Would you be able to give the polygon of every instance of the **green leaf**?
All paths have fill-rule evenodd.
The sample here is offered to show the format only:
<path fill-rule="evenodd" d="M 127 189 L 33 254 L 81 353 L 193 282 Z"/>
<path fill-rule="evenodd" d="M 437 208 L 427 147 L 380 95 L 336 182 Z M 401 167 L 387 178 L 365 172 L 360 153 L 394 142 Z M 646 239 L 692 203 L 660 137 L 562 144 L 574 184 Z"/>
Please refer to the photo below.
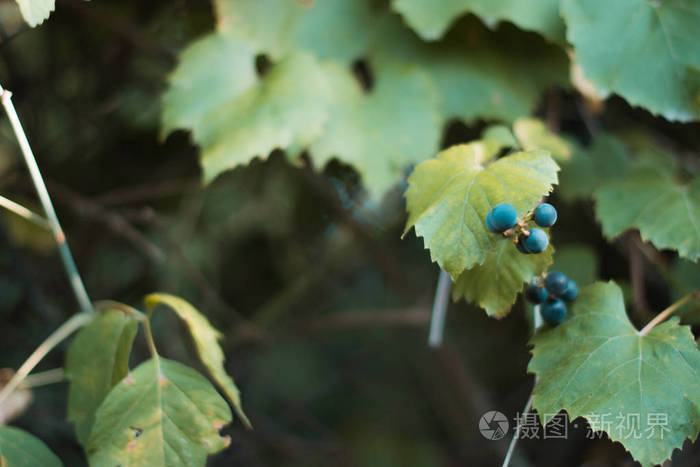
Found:
<path fill-rule="evenodd" d="M 382 68 L 405 64 L 415 65 L 429 75 L 436 85 L 441 97 L 441 109 L 445 118 L 460 118 L 468 122 L 473 120 L 486 118 L 511 121 L 534 110 L 544 89 L 553 84 L 565 84 L 568 80 L 567 57 L 559 48 L 548 44 L 535 35 L 524 33 L 512 27 L 501 27 L 497 33 L 485 28 L 476 21 L 469 22 L 440 43 L 426 44 L 417 38 L 394 16 L 386 15 L 377 19 L 369 59 L 374 69 L 381 73 Z"/>
<path fill-rule="evenodd" d="M 488 251 L 497 245 L 498 236 L 487 231 L 484 222 L 487 213 L 496 203 L 509 202 L 516 208 L 519 218 L 532 209 L 540 198 L 550 192 L 557 179 L 558 167 L 548 154 L 540 151 L 516 153 L 490 163 L 498 151 L 499 144 L 492 142 L 476 142 L 469 144 L 457 145 L 440 152 L 436 158 L 424 162 L 417 166 L 409 179 L 409 187 L 406 194 L 409 215 L 404 234 L 413 226 L 417 235 L 424 238 L 425 247 L 430 249 L 431 259 L 436 262 L 456 280 L 463 271 L 484 262 Z"/>
<path fill-rule="evenodd" d="M 215 0 L 218 30 L 224 34 L 243 39 L 253 44 L 256 52 L 269 54 L 273 60 L 277 60 L 292 52 L 303 50 L 313 53 L 318 59 L 334 59 L 348 64 L 362 55 L 366 48 L 369 39 L 368 26 L 372 21 L 373 11 L 369 1 L 347 0 L 301 1 L 276 0 Z"/>
<path fill-rule="evenodd" d="M 596 214 L 602 224 L 603 232 L 608 238 L 613 238 L 628 229 L 637 228 L 645 241 L 650 241 L 659 249 L 667 248 L 677 250 L 680 256 L 695 261 L 700 257 L 700 176 L 696 177 L 688 183 L 680 184 L 670 177 L 666 172 L 647 168 L 642 168 L 634 171 L 621 180 L 612 181 L 603 185 L 595 192 Z"/>
<path fill-rule="evenodd" d="M 145 299 L 147 309 L 151 311 L 159 304 L 165 305 L 172 309 L 186 324 L 194 341 L 199 358 L 231 403 L 239 417 L 248 428 L 252 428 L 249 420 L 243 411 L 239 391 L 233 380 L 226 372 L 224 368 L 224 354 L 218 342 L 223 336 L 211 325 L 207 319 L 188 302 L 178 297 L 163 293 L 149 294 Z"/>
<path fill-rule="evenodd" d="M 397 67 L 382 69 L 370 94 L 365 94 L 352 74 L 338 66 L 328 65 L 326 71 L 333 90 L 333 97 L 330 107 L 332 111 L 331 117 L 323 133 L 310 147 L 310 152 L 317 165 L 322 166 L 334 157 L 353 165 L 361 175 L 364 183 L 370 193 L 381 195 L 398 182 L 409 165 L 427 159 L 438 150 L 441 126 L 437 94 L 427 76 L 413 67 Z"/>
<path fill-rule="evenodd" d="M 571 159 L 568 163 L 562 164 L 562 169 L 559 194 L 568 201 L 591 198 L 595 190 L 603 183 L 623 177 L 628 171 L 630 164 L 627 152 L 620 140 L 609 134 L 602 134 L 597 136 L 590 147 L 584 149 L 580 148 L 574 151 Z"/>
<path fill-rule="evenodd" d="M 568 41 L 575 47 L 576 61 L 582 66 L 585 77 L 592 82 L 601 96 L 617 93 L 634 105 L 643 106 L 653 113 L 662 115 L 668 119 L 686 121 L 700 118 L 700 56 L 697 45 L 697 39 L 700 35 L 700 3 L 692 0 L 660 1 L 634 0 L 620 0 L 611 3 L 607 0 L 563 0 L 561 6 L 562 14 L 566 20 Z"/>
<path fill-rule="evenodd" d="M 488 315 L 500 318 L 506 315 L 515 301 L 518 294 L 532 277 L 540 274 L 551 264 L 553 250 L 551 246 L 541 254 L 524 255 L 518 251 L 510 239 L 502 238 L 497 241 L 497 245 L 487 253 L 484 263 L 467 270 L 462 273 L 453 285 L 452 296 L 455 301 L 460 298 L 475 303 L 485 310 Z"/>
<path fill-rule="evenodd" d="M 630 154 L 634 155 L 634 159 L 630 165 L 636 168 L 647 167 L 672 176 L 680 170 L 679 161 L 683 157 L 670 151 L 668 145 L 662 146 L 658 140 L 647 129 L 641 128 L 631 128 L 617 134 L 628 150 Z"/>
<path fill-rule="evenodd" d="M 97 409 L 112 388 L 127 375 L 129 356 L 138 325 L 135 315 L 116 309 L 110 309 L 96 314 L 91 322 L 80 330 L 68 349 L 65 366 L 65 375 L 70 383 L 69 387 L 67 416 L 68 420 L 74 422 L 79 442 L 84 445 L 87 443 Z"/>
<path fill-rule="evenodd" d="M 564 37 L 565 25 L 559 13 L 559 0 L 534 0 L 527 2 L 516 0 L 444 0 L 437 6 L 433 0 L 392 0 L 392 5 L 396 11 L 402 14 L 409 25 L 425 40 L 435 40 L 440 38 L 457 18 L 467 13 L 472 13 L 478 16 L 487 24 L 493 27 L 500 21 L 510 21 L 523 29 L 538 32 L 552 40 L 561 43 L 565 42 Z"/>
<path fill-rule="evenodd" d="M 0 466 L 5 467 L 61 467 L 64 465 L 57 456 L 40 440 L 31 434 L 17 428 L 9 426 L 0 426 Z"/>
<path fill-rule="evenodd" d="M 543 122 L 534 118 L 520 118 L 515 121 L 513 128 L 514 133 L 521 146 L 525 150 L 544 150 L 549 151 L 553 158 L 559 162 L 571 159 L 571 148 L 569 143 L 563 138 L 551 132 Z"/>
<path fill-rule="evenodd" d="M 557 247 L 557 250 L 554 256 L 554 263 L 550 270 L 555 270 L 563 272 L 569 278 L 575 281 L 579 287 L 592 283 L 598 276 L 598 260 L 595 252 L 589 245 L 572 243 Z"/>
<path fill-rule="evenodd" d="M 679 326 L 676 318 L 655 327 L 645 336 L 640 335 L 630 322 L 626 314 L 621 290 L 613 283 L 596 283 L 582 289 L 564 322 L 560 326 L 543 328 L 531 339 L 534 346 L 528 370 L 540 376 L 533 395 L 533 405 L 540 415 L 555 414 L 562 409 L 567 411 L 571 419 L 584 416 L 595 431 L 604 430 L 612 440 L 621 442 L 644 467 L 659 464 L 671 456 L 673 449 L 680 448 L 686 438 L 695 439 L 698 434 L 698 415 L 700 408 L 700 353 L 688 326 Z M 617 417 L 620 413 L 624 416 L 638 414 L 638 438 L 629 435 L 635 427 L 630 421 L 626 430 Z M 666 426 L 653 428 L 649 417 L 666 416 Z"/>
<path fill-rule="evenodd" d="M 46 20 L 55 9 L 55 0 L 16 0 L 23 18 L 29 26 L 34 27 L 42 23 Z"/>
<path fill-rule="evenodd" d="M 177 362 L 161 358 L 144 362 L 112 389 L 98 410 L 87 448 L 90 465 L 120 465 L 124 467 L 197 466 L 205 465 L 207 454 L 215 453 L 227 447 L 230 441 L 227 437 L 220 436 L 219 430 L 231 421 L 232 415 L 227 403 L 204 377 L 192 369 Z"/>
<path fill-rule="evenodd" d="M 298 153 L 320 134 L 327 117 L 328 86 L 323 70 L 311 55 L 300 53 L 288 56 L 275 65 L 261 78 L 256 77 L 254 67 L 254 54 L 250 44 L 235 38 L 214 34 L 197 41 L 182 53 L 178 67 L 169 78 L 169 88 L 163 99 L 163 130 L 165 134 L 176 128 L 190 129 L 197 144 L 201 146 L 201 160 L 204 180 L 208 182 L 224 171 L 241 164 L 246 164 L 254 157 L 265 157 L 276 148 L 286 149 L 293 153 Z"/>

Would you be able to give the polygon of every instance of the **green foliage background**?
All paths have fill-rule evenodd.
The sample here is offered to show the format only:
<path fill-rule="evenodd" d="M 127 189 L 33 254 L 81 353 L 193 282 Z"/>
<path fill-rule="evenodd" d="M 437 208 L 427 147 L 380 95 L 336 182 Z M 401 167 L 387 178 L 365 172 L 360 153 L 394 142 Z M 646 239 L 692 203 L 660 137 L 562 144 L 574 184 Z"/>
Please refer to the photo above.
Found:
<path fill-rule="evenodd" d="M 599 226 L 608 210 L 595 210 L 624 176 L 633 187 L 650 168 L 665 167 L 659 192 L 674 191 L 674 185 L 697 176 L 700 127 L 697 123 L 672 123 L 612 95 L 601 113 L 592 112 L 569 82 L 565 44 L 616 44 L 616 24 L 645 2 L 626 0 L 598 32 L 579 23 L 584 0 L 563 0 L 560 11 L 575 24 L 564 33 L 561 16 L 549 14 L 559 1 L 537 1 L 537 9 L 518 13 L 509 2 L 451 1 L 453 12 L 444 19 L 431 1 L 368 1 L 347 17 L 340 8 L 328 14 L 344 28 L 318 39 L 314 26 L 269 2 L 240 2 L 251 6 L 245 26 L 268 22 L 280 35 L 223 21 L 208 1 L 101 1 L 59 0 L 49 22 L 28 30 L 7 3 L 0 4 L 0 82 L 12 92 L 92 299 L 108 298 L 140 306 L 143 295 L 160 289 L 193 302 L 222 333 L 227 372 L 234 376 L 255 431 L 249 432 L 238 421 L 225 430 L 233 446 L 210 458 L 209 465 L 274 466 L 354 465 L 358 466 L 500 465 L 508 441 L 487 441 L 477 431 L 477 420 L 487 410 L 500 410 L 513 419 L 533 387 L 528 374 L 529 312 L 520 301 L 499 321 L 462 300 L 450 307 L 445 348 L 435 352 L 426 348 L 427 321 L 438 270 L 413 232 L 400 240 L 406 222 L 402 179 L 411 164 L 433 156 L 440 148 L 481 138 L 493 123 L 510 124 L 532 113 L 566 136 L 574 155 L 561 154 L 561 140 L 548 143 L 562 170 L 553 198 L 561 217 L 553 231 L 555 266 L 585 284 L 596 276 L 621 283 L 633 324 L 638 325 L 697 284 L 700 266 L 641 242 L 622 225 Z M 47 334 L 76 310 L 50 236 L 1 211 L 0 228 L 0 366 L 16 368 Z M 675 120 L 697 120 L 698 58 L 692 43 L 674 36 L 675 55 L 653 42 L 621 72 L 616 62 L 597 62 L 584 54 L 579 58 L 602 92 L 613 92 Z M 238 93 L 223 97 L 214 91 L 241 79 L 241 89 L 257 88 L 283 62 L 306 65 L 296 75 L 307 97 L 291 104 L 303 110 L 292 138 L 265 118 L 265 93 L 241 114 Z M 69 467 L 87 464 L 67 416 L 67 388 L 65 384 L 37 389 L 34 404 L 14 423 L 44 440 Z M 585 429 L 571 427 L 568 441 L 521 441 L 514 465 L 576 465 L 586 462 L 615 465 L 630 459 L 619 444 L 585 439 Z M 172 119 L 162 110 L 189 47 L 211 34 L 246 55 L 247 77 L 234 62 L 208 56 L 200 88 L 210 94 L 180 94 L 184 111 L 208 110 Z M 5 118 L 0 119 L 0 193 L 35 207 L 33 191 Z M 171 313 L 154 315 L 160 353 L 201 370 L 189 349 L 187 329 Z M 221 142 L 243 144 L 237 169 L 229 160 L 207 175 L 207 156 L 215 158 Z M 685 77 L 678 86 L 665 74 L 635 83 L 645 63 L 656 60 Z M 674 456 L 674 465 L 698 465 L 700 458 L 697 442 Z M 310 67 L 333 82 L 344 102 L 312 80 Z M 137 336 L 131 368 L 148 356 L 142 336 Z M 642 237 L 657 243 L 658 229 L 653 222 L 638 226 Z M 40 370 L 62 366 L 65 357 L 60 350 L 41 363 Z M 661 90 L 647 101 L 639 87 L 651 83 Z M 644 296 L 635 296 L 640 261 Z M 697 259 L 697 244 L 688 244 L 686 259 Z M 614 90 L 607 79 L 618 71 L 623 77 Z M 313 126 L 314 119 L 325 122 L 323 139 Z M 300 21 L 298 28 L 282 28 L 284 21 Z M 527 147 L 516 123 L 514 135 Z M 252 40 L 252 49 L 235 41 Z M 238 138 L 231 124 L 244 129 Z M 230 3 L 216 2 L 220 12 Z"/>

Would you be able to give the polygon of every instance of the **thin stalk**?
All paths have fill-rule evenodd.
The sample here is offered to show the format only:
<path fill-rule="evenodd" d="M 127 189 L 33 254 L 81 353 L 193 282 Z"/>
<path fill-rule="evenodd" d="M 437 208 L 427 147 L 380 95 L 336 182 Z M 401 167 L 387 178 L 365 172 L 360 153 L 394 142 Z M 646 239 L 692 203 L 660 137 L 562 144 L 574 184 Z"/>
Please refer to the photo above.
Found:
<path fill-rule="evenodd" d="M 511 440 L 503 462 L 502 467 L 508 467 L 509 465 L 519 438 L 520 425 L 516 425 L 515 431 Z M 540 312 L 540 305 L 535 305 L 533 312 L 533 335 L 542 324 L 542 318 Z M 534 390 L 538 383 L 539 376 L 535 374 L 535 379 L 532 391 L 521 413 L 521 417 L 530 411 L 533 402 Z"/>
<path fill-rule="evenodd" d="M 506 455 L 503 462 L 502 467 L 508 467 L 510 463 L 513 454 L 519 437 L 519 432 L 520 426 L 516 424 L 516 429 L 514 434 L 509 445 Z M 528 413 L 532 407 L 533 397 L 533 393 L 532 391 L 521 413 L 521 417 Z M 539 378 L 535 375 L 535 382 L 533 388 L 534 392 L 534 386 L 536 386 Z"/>
<path fill-rule="evenodd" d="M 50 335 L 27 359 L 17 371 L 8 383 L 4 386 L 0 392 L 0 405 L 4 401 L 9 394 L 23 381 L 40 361 L 54 348 L 78 329 L 90 321 L 93 316 L 91 312 L 82 312 L 74 315 L 65 322 Z"/>
<path fill-rule="evenodd" d="M 150 313 L 147 320 L 146 318 L 142 323 L 144 327 L 144 331 L 150 353 L 156 364 L 159 369 L 160 366 L 159 357 L 152 334 L 150 323 Z"/>
<path fill-rule="evenodd" d="M 5 110 L 14 132 L 41 203 L 51 230 L 57 243 L 58 249 L 75 295 L 82 312 L 92 312 L 92 305 L 76 266 L 64 233 L 60 225 L 47 189 L 24 131 L 11 99 L 11 93 L 0 86 L 0 99 Z"/>
<path fill-rule="evenodd" d="M 142 322 L 147 320 L 146 315 L 140 311 L 128 305 L 124 304 L 120 302 L 109 300 L 102 300 L 94 302 L 94 307 L 95 311 L 100 312 L 106 311 L 112 309 L 116 309 L 128 314 L 132 315 L 137 321 Z"/>
<path fill-rule="evenodd" d="M 0 196 L 0 206 L 29 221 L 44 229 L 50 230 L 51 228 L 47 220 L 43 217 L 20 204 L 13 201 L 1 195 Z"/>
<path fill-rule="evenodd" d="M 436 348 L 440 347 L 442 343 L 444 330 L 445 321 L 451 288 L 452 282 L 448 273 L 441 269 L 436 290 L 431 319 L 428 343 L 429 347 Z"/>
<path fill-rule="evenodd" d="M 678 309 L 684 305 L 688 302 L 694 299 L 700 299 L 700 292 L 691 292 L 686 295 L 682 298 L 671 305 L 656 316 L 640 331 L 638 333 L 639 336 L 643 336 L 647 334 L 657 325 L 663 321 L 667 318 Z"/>
<path fill-rule="evenodd" d="M 20 385 L 20 389 L 28 389 L 60 382 L 65 379 L 63 368 L 57 368 L 29 375 L 28 375 Z"/>

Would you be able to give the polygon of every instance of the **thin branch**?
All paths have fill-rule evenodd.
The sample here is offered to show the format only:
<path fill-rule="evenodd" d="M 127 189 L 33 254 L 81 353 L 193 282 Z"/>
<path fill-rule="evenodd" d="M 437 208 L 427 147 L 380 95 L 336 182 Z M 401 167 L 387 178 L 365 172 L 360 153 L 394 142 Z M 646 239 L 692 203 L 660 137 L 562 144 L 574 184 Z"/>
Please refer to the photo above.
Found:
<path fill-rule="evenodd" d="M 92 312 L 92 306 L 82 280 L 79 274 L 65 236 L 57 217 L 52 202 L 33 153 L 11 99 L 11 93 L 0 86 L 0 99 L 13 129 L 36 190 L 47 218 L 50 227 L 58 246 L 59 252 L 75 295 L 82 312 Z"/>
<path fill-rule="evenodd" d="M 581 99 L 576 99 L 576 105 L 577 109 L 588 132 L 592 138 L 596 137 L 600 131 L 599 124 L 591 113 L 586 106 L 585 102 Z"/>
<path fill-rule="evenodd" d="M 452 281 L 448 273 L 441 269 L 436 290 L 431 319 L 430 326 L 428 343 L 429 347 L 436 348 L 442 344 L 445 321 L 451 288 Z"/>
<path fill-rule="evenodd" d="M 314 331 L 318 330 L 322 331 L 352 329 L 355 328 L 379 326 L 423 326 L 429 322 L 430 316 L 428 309 L 424 308 L 411 309 L 392 311 L 374 310 L 356 311 L 336 313 L 324 316 L 303 326 Z"/>
<path fill-rule="evenodd" d="M 519 438 L 520 424 L 517 424 L 515 430 L 514 434 L 509 445 L 506 455 L 503 462 L 502 467 L 508 467 L 510 463 L 513 454 Z M 538 375 L 535 375 L 535 381 L 533 386 L 533 390 L 530 395 L 521 413 L 521 417 L 525 414 L 529 412 L 532 406 L 533 399 L 534 393 L 534 389 L 538 382 Z"/>
<path fill-rule="evenodd" d="M 559 90 L 555 87 L 551 87 L 547 93 L 547 100 L 546 119 L 548 130 L 554 133 L 558 133 L 560 129 L 561 111 L 561 98 Z"/>
<path fill-rule="evenodd" d="M 20 204 L 17 203 L 1 195 L 0 196 L 0 206 L 12 212 L 44 229 L 50 230 L 51 228 L 47 220 L 43 217 Z"/>
<path fill-rule="evenodd" d="M 647 334 L 657 325 L 666 319 L 678 309 L 690 301 L 694 299 L 700 300 L 700 292 L 693 292 L 689 293 L 679 300 L 675 302 L 652 319 L 642 330 L 638 331 L 638 336 L 643 336 Z"/>
<path fill-rule="evenodd" d="M 508 467 L 516 447 L 520 432 L 520 424 L 517 424 L 512 438 L 509 445 L 502 467 Z M 535 305 L 533 312 L 533 335 L 542 326 L 542 319 L 540 311 L 540 305 Z M 534 392 L 539 380 L 539 375 L 535 374 L 535 379 L 531 393 L 521 413 L 521 417 L 530 411 L 533 402 Z"/>
<path fill-rule="evenodd" d="M 62 382 L 65 378 L 63 368 L 57 368 L 29 375 L 23 381 L 19 386 L 22 389 L 26 389 Z"/>
<path fill-rule="evenodd" d="M 646 297 L 643 254 L 638 247 L 637 239 L 639 234 L 635 232 L 628 234 L 627 240 L 629 259 L 629 264 L 630 276 L 632 284 L 634 304 L 637 315 L 644 320 L 648 319 L 650 315 Z"/>
<path fill-rule="evenodd" d="M 668 270 L 669 268 L 668 261 L 653 245 L 642 240 L 638 232 L 637 234 L 632 236 L 633 241 L 639 250 L 645 257 L 650 262 L 656 266 L 659 273 L 666 279 L 668 279 Z"/>
<path fill-rule="evenodd" d="M 83 197 L 66 187 L 49 180 L 49 184 L 53 193 L 58 201 L 65 200 L 72 210 L 79 214 L 84 215 L 95 221 L 102 223 L 113 232 L 132 243 L 132 245 L 142 251 L 144 255 L 156 264 L 161 264 L 166 261 L 166 256 L 160 247 L 153 242 L 145 235 L 135 228 L 122 216 L 114 212 L 105 209 L 98 203 Z"/>
<path fill-rule="evenodd" d="M 158 182 L 152 182 L 140 185 L 119 188 L 100 194 L 93 200 L 103 206 L 110 206 L 127 204 L 132 203 L 140 203 L 154 199 L 180 195 L 187 192 L 196 191 L 201 189 L 201 182 L 197 180 L 187 179 L 177 179 Z"/>
<path fill-rule="evenodd" d="M 11 392 L 18 387 L 40 361 L 54 348 L 78 329 L 90 321 L 93 316 L 93 312 L 83 312 L 74 315 L 65 322 L 50 335 L 27 359 L 17 371 L 9 382 L 0 392 L 0 404 L 4 401 Z"/>

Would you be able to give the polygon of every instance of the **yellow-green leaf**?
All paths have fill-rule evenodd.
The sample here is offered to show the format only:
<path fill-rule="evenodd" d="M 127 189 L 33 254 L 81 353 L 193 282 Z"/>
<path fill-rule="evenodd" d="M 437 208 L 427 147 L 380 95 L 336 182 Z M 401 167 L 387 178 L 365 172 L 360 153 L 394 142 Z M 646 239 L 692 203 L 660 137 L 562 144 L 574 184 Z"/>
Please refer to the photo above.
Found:
<path fill-rule="evenodd" d="M 550 245 L 543 253 L 526 255 L 518 251 L 511 239 L 499 238 L 496 247 L 489 251 L 483 264 L 475 266 L 463 272 L 455 282 L 452 289 L 452 296 L 455 301 L 461 298 L 474 303 L 484 309 L 489 316 L 500 318 L 506 315 L 515 301 L 518 294 L 533 276 L 541 274 L 552 262 L 553 249 Z"/>
<path fill-rule="evenodd" d="M 409 178 L 409 187 L 406 193 L 409 216 L 405 231 L 414 226 L 417 235 L 423 237 L 425 246 L 430 250 L 431 257 L 456 280 L 463 271 L 484 262 L 488 251 L 495 247 L 500 238 L 486 229 L 484 220 L 489 210 L 498 203 L 507 202 L 515 207 L 519 217 L 531 210 L 540 198 L 550 192 L 557 179 L 558 166 L 547 153 L 539 151 L 515 153 L 492 162 L 501 144 L 483 141 L 454 146 L 439 153 L 436 158 L 426 161 L 417 166 Z"/>
<path fill-rule="evenodd" d="M 209 322 L 206 318 L 189 303 L 181 298 L 166 293 L 156 293 L 148 295 L 145 299 L 147 309 L 151 311 L 159 304 L 168 305 L 186 324 L 193 339 L 199 358 L 209 372 L 212 377 L 220 387 L 234 408 L 238 416 L 247 427 L 251 427 L 250 422 L 243 411 L 239 391 L 233 380 L 226 372 L 224 368 L 224 354 L 217 341 L 223 336 Z"/>
<path fill-rule="evenodd" d="M 95 412 L 109 392 L 128 372 L 128 362 L 131 349 L 137 330 L 138 322 L 133 315 L 117 309 L 111 309 L 97 313 L 93 320 L 79 331 L 69 348 L 66 356 L 65 375 L 69 382 L 67 417 L 69 421 L 74 422 L 77 436 L 81 444 L 86 445 L 94 420 Z"/>
<path fill-rule="evenodd" d="M 559 162 L 571 159 L 571 148 L 569 143 L 563 138 L 550 131 L 542 121 L 534 118 L 520 118 L 515 121 L 513 128 L 514 133 L 522 148 L 526 150 L 536 150 L 536 149 L 549 151 L 553 158 Z"/>
<path fill-rule="evenodd" d="M 192 369 L 177 362 L 160 358 L 145 361 L 113 388 L 97 411 L 95 423 L 88 442 L 87 452 L 90 465 L 99 466 L 148 467 L 188 467 L 205 465 L 207 455 L 220 451 L 229 445 L 230 440 L 220 435 L 219 430 L 230 422 L 232 417 L 229 406 L 207 379 Z"/>
<path fill-rule="evenodd" d="M 320 134 L 327 117 L 328 84 L 322 68 L 312 56 L 301 52 L 287 56 L 274 66 L 262 77 L 257 77 L 254 66 L 255 54 L 250 44 L 240 39 L 219 34 L 211 34 L 189 46 L 180 56 L 180 63 L 169 79 L 169 88 L 163 99 L 163 130 L 165 134 L 177 128 L 191 129 L 194 140 L 202 148 L 200 157 L 204 180 L 208 182 L 224 171 L 248 162 L 255 157 L 266 158 L 273 149 L 285 149 L 294 154 L 307 146 Z"/>

